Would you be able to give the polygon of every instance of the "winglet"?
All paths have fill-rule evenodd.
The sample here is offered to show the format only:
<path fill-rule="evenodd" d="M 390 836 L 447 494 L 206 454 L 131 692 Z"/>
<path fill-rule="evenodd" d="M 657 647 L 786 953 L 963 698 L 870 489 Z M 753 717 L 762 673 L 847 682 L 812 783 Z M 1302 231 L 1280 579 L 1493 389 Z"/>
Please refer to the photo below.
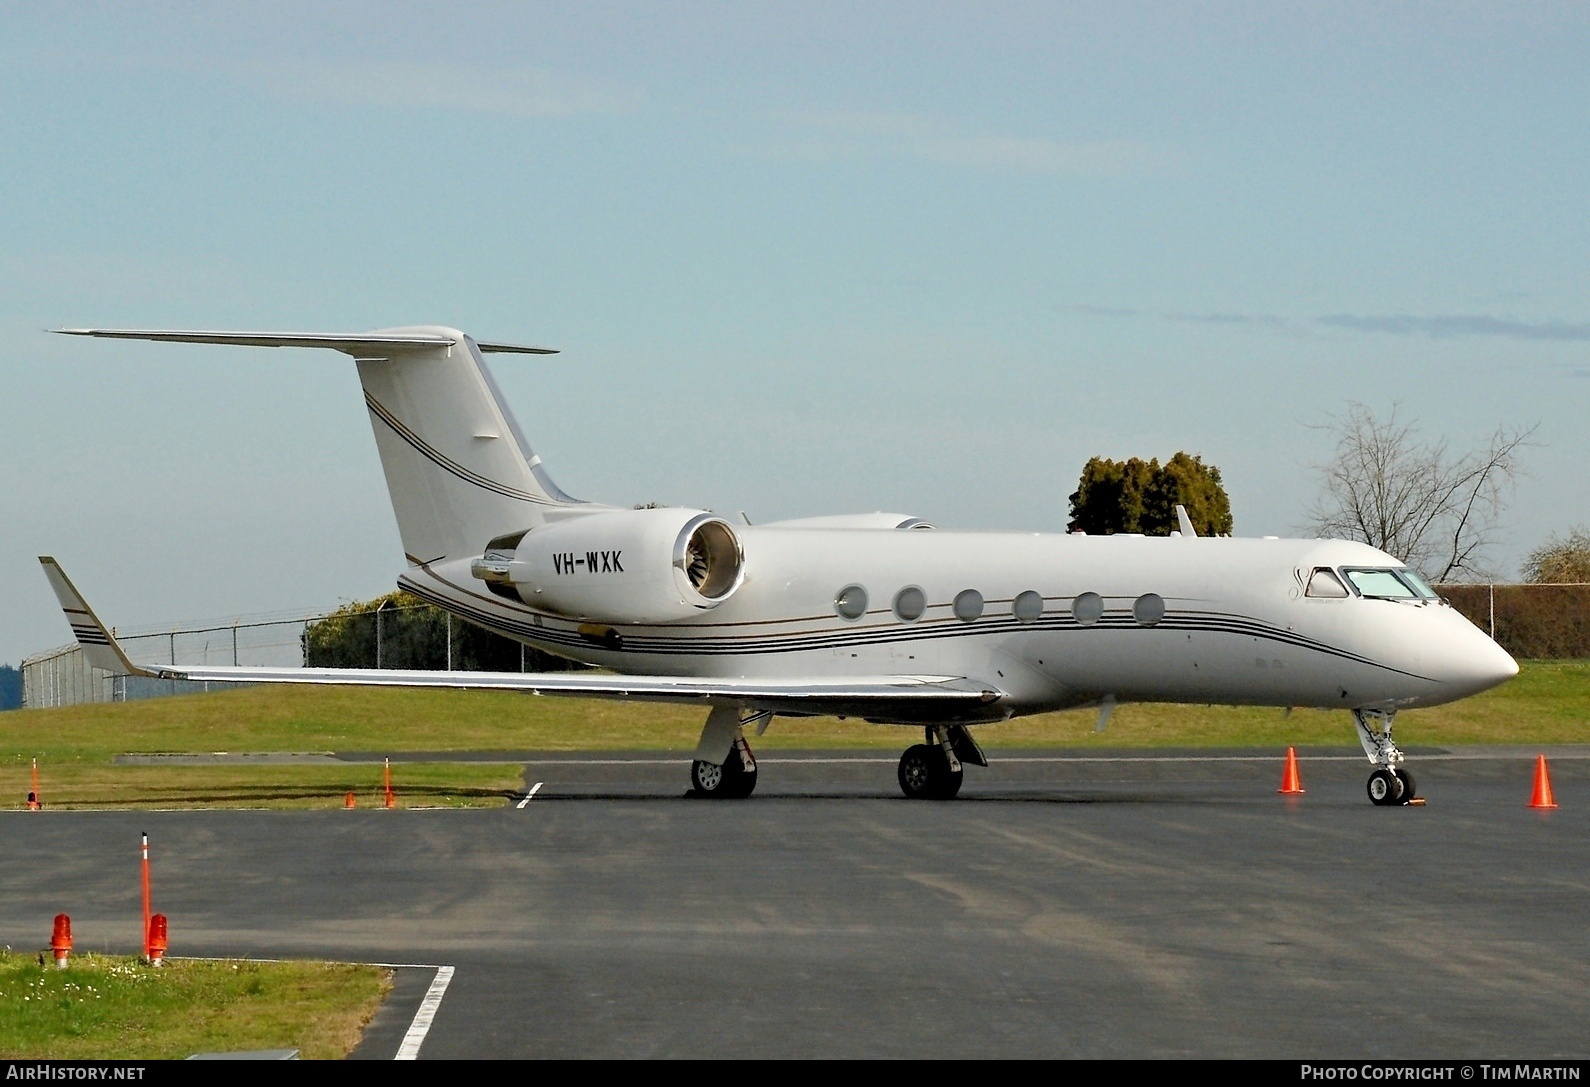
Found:
<path fill-rule="evenodd" d="M 40 556 L 39 560 L 65 614 L 67 620 L 90 666 L 115 675 L 153 676 L 153 673 L 132 664 L 108 630 L 95 614 L 53 557 Z"/>
<path fill-rule="evenodd" d="M 1181 534 L 1185 538 L 1194 538 L 1198 535 L 1184 506 L 1178 503 L 1175 507 Z"/>

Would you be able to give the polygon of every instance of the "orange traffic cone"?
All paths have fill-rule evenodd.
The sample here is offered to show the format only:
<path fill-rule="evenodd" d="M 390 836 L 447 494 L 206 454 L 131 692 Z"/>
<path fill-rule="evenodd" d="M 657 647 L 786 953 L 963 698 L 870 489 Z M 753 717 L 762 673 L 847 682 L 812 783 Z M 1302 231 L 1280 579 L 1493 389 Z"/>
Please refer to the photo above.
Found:
<path fill-rule="evenodd" d="M 345 793 L 344 802 L 344 809 L 354 809 L 356 806 L 356 794 L 352 791 Z"/>
<path fill-rule="evenodd" d="M 51 948 L 57 968 L 67 969 L 69 956 L 73 945 L 70 920 L 68 914 L 62 913 L 55 916 L 51 944 Z"/>
<path fill-rule="evenodd" d="M 36 756 L 32 761 L 30 782 L 31 786 L 27 799 L 27 809 L 36 811 L 41 809 L 39 778 Z"/>
<path fill-rule="evenodd" d="M 152 966 L 158 967 L 163 965 L 163 960 L 169 946 L 167 917 L 162 914 L 151 915 L 146 941 L 148 962 Z"/>
<path fill-rule="evenodd" d="M 1287 754 L 1281 786 L 1277 793 L 1284 795 L 1300 795 L 1306 793 L 1301 783 L 1295 748 L 1289 746 Z"/>
<path fill-rule="evenodd" d="M 395 808 L 395 795 L 392 788 L 390 770 L 390 759 L 386 758 L 384 765 L 384 808 L 389 809 Z"/>
<path fill-rule="evenodd" d="M 1537 760 L 1532 798 L 1528 806 L 1533 809 L 1556 809 L 1558 806 L 1554 800 L 1546 759 L 1544 755 L 1539 755 Z"/>

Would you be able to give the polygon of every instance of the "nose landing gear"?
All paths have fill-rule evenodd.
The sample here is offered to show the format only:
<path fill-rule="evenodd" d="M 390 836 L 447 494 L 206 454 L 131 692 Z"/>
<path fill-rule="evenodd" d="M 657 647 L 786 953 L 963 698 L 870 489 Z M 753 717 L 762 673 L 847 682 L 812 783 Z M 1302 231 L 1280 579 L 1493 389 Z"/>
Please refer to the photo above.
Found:
<path fill-rule="evenodd" d="M 1407 805 L 1416 797 L 1416 787 L 1413 775 L 1402 767 L 1404 756 L 1392 740 L 1395 711 L 1359 709 L 1353 711 L 1356 729 L 1365 754 L 1376 768 L 1371 772 L 1366 787 L 1370 801 L 1378 806 Z"/>

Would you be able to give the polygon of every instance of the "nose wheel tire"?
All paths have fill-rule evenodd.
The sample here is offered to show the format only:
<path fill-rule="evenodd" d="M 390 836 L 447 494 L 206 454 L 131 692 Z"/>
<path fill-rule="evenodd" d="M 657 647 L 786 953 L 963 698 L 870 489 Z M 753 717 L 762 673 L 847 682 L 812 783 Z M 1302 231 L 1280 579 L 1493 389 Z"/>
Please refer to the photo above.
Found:
<path fill-rule="evenodd" d="M 1412 796 L 1399 773 L 1381 767 L 1370 774 L 1366 787 L 1369 798 L 1376 806 L 1392 806 L 1402 804 Z M 1411 784 L 1411 776 L 1406 780 Z"/>
<path fill-rule="evenodd" d="M 957 796 L 963 780 L 963 773 L 951 769 L 948 758 L 940 747 L 920 744 L 910 748 L 902 755 L 898 770 L 898 777 L 901 788 L 907 798 L 947 800 Z"/>
<path fill-rule="evenodd" d="M 697 795 L 712 799 L 744 799 L 754 791 L 757 775 L 755 770 L 746 771 L 738 750 L 733 750 L 721 766 L 699 760 L 692 763 L 692 784 Z"/>

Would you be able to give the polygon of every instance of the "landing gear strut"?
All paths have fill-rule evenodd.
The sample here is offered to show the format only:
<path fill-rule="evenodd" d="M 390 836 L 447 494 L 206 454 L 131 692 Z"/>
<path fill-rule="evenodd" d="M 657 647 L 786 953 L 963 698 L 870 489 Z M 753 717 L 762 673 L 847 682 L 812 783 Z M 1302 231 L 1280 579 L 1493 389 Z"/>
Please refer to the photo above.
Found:
<path fill-rule="evenodd" d="M 712 799 L 745 799 L 754 791 L 757 779 L 757 765 L 741 726 L 767 720 L 770 715 L 764 712 L 742 719 L 739 710 L 733 707 L 717 707 L 711 710 L 693 759 L 691 776 L 694 795 Z"/>
<path fill-rule="evenodd" d="M 1413 776 L 1402 767 L 1404 756 L 1392 739 L 1395 711 L 1385 711 L 1360 709 L 1353 711 L 1356 729 L 1362 746 L 1370 762 L 1376 767 L 1370 775 L 1366 786 L 1369 799 L 1377 806 L 1407 805 L 1414 799 L 1416 786 Z"/>
<path fill-rule="evenodd" d="M 912 746 L 902 755 L 898 769 L 898 780 L 906 798 L 948 800 L 958 795 L 963 779 L 963 763 L 987 766 L 987 759 L 968 731 L 959 725 L 926 727 L 926 743 Z"/>

